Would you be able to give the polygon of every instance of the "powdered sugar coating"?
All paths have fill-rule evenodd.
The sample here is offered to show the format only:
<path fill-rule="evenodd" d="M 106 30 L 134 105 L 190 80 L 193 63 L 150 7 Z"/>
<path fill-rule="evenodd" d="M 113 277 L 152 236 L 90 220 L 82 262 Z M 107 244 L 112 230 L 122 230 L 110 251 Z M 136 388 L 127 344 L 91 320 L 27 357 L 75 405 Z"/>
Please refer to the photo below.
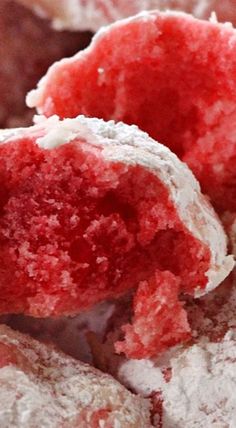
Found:
<path fill-rule="evenodd" d="M 200 186 L 187 166 L 183 163 L 165 146 L 158 144 L 145 133 L 141 131 L 135 126 L 129 126 L 122 123 L 115 124 L 114 121 L 105 122 L 100 119 L 80 117 L 73 119 L 65 119 L 61 121 L 55 116 L 48 119 L 41 117 L 36 118 L 37 125 L 29 130 L 38 136 L 37 143 L 41 148 L 48 149 L 67 143 L 77 137 L 83 138 L 92 145 L 102 146 L 102 151 L 104 158 L 110 161 L 117 161 L 131 165 L 140 165 L 153 173 L 165 184 L 178 211 L 180 218 L 190 232 L 198 239 L 209 247 L 211 251 L 211 267 L 207 273 L 208 283 L 205 292 L 209 291 L 222 282 L 234 266 L 233 256 L 226 256 L 226 237 L 222 227 L 214 211 L 200 191 Z M 26 132 L 23 128 L 13 131 L 3 131 L 0 135 L 0 141 L 8 140 L 22 135 Z M 196 288 L 194 295 L 198 296 L 202 293 Z"/>
<path fill-rule="evenodd" d="M 53 2 L 49 0 L 17 0 L 21 3 L 33 9 L 38 15 L 52 19 L 52 23 L 55 29 L 84 30 L 88 30 L 96 31 L 101 27 L 120 19 L 128 17 L 144 10 L 158 9 L 161 10 L 171 9 L 176 10 L 182 10 L 186 12 L 191 13 L 197 17 L 206 19 L 210 16 L 212 11 L 216 12 L 220 20 L 232 21 L 235 20 L 234 5 L 234 0 L 228 0 L 222 4 L 216 0 L 136 0 L 127 2 L 127 0 L 86 0 L 86 3 L 82 0 L 54 0 Z"/>
<path fill-rule="evenodd" d="M 236 379 L 236 351 L 235 332 L 229 331 L 222 342 L 218 343 L 207 343 L 201 342 L 184 351 L 181 355 L 171 359 L 172 375 L 171 380 L 163 387 L 163 414 L 162 418 L 163 428 L 181 427 L 188 428 L 195 426 L 201 426 L 218 428 L 223 426 L 232 427 L 236 425 L 236 415 L 235 411 L 236 407 L 235 389 Z"/>
<path fill-rule="evenodd" d="M 148 428 L 152 426 L 149 420 L 149 407 L 148 402 L 132 394 L 109 376 L 101 373 L 88 365 L 79 362 L 47 346 L 2 325 L 0 329 L 1 362 L 0 375 L 0 397 L 1 401 L 0 422 L 2 428 L 27 426 L 28 427 L 48 427 L 53 428 L 64 427 L 96 428 L 121 427 L 141 427 Z"/>

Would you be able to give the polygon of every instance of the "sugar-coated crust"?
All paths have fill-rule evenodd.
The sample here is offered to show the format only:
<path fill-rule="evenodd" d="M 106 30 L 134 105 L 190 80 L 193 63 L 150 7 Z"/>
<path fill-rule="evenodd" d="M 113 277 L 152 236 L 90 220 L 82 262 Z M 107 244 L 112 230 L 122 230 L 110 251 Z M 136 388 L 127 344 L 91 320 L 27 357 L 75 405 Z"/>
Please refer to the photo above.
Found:
<path fill-rule="evenodd" d="M 167 383 L 163 389 L 163 397 L 164 403 L 162 420 L 163 424 L 163 428 L 181 427 L 188 428 L 195 426 L 207 426 L 216 428 L 225 426 L 234 426 L 236 423 L 236 398 L 235 394 L 236 372 L 236 341 L 235 332 L 229 331 L 222 342 L 218 343 L 206 343 L 202 342 L 189 348 L 178 356 L 171 359 L 172 373 L 171 380 Z M 178 400 L 174 399 L 178 396 Z"/>
<path fill-rule="evenodd" d="M 159 0 L 136 0 L 133 2 L 127 2 L 127 0 L 120 0 L 115 4 L 109 0 L 103 0 L 98 2 L 97 0 L 86 0 L 86 3 L 82 0 L 54 0 L 53 2 L 50 0 L 17 0 L 22 4 L 33 9 L 36 14 L 51 19 L 53 27 L 58 30 L 63 30 L 65 29 L 73 31 L 80 30 L 80 31 L 89 30 L 95 32 L 103 26 L 115 21 L 134 14 L 144 9 L 151 9 L 158 6 Z"/>
<path fill-rule="evenodd" d="M 188 167 L 177 158 L 169 149 L 150 138 L 147 133 L 141 131 L 135 126 L 130 126 L 112 121 L 106 122 L 100 119 L 79 116 L 75 119 L 68 119 L 60 120 L 56 115 L 48 119 L 41 117 L 36 118 L 37 125 L 28 129 L 21 128 L 14 130 L 1 131 L 0 136 L 0 142 L 8 141 L 26 134 L 35 135 L 37 144 L 44 149 L 51 149 L 79 137 L 91 145 L 101 147 L 104 158 L 109 161 L 120 162 L 130 165 L 139 165 L 155 174 L 167 188 L 181 220 L 190 233 L 208 247 L 211 253 L 211 265 L 207 273 L 208 281 L 206 288 L 200 291 L 196 283 L 195 296 L 206 293 L 220 284 L 233 268 L 234 264 L 233 256 L 227 255 L 227 240 L 222 226 L 217 216 L 205 197 L 201 193 L 199 184 Z"/>
<path fill-rule="evenodd" d="M 9 354 L 9 362 L 0 365 L 0 424 L 1 428 L 35 427 L 68 428 L 78 427 L 83 428 L 107 428 L 114 427 L 141 428 L 151 428 L 149 413 L 149 402 L 133 395 L 111 377 L 102 373 L 88 365 L 75 360 L 23 334 L 16 332 L 1 324 L 0 329 L 0 347 Z"/>
<path fill-rule="evenodd" d="M 83 31 L 90 30 L 95 31 L 104 24 L 105 17 L 101 10 L 97 10 L 94 6 L 94 1 L 88 0 L 82 4 L 81 0 L 32 0 L 17 0 L 18 2 L 31 9 L 39 16 L 52 20 L 52 24 L 55 29 L 60 30 L 68 29 L 69 30 L 78 30 Z"/>
<path fill-rule="evenodd" d="M 90 30 L 96 32 L 100 28 L 117 20 L 125 18 L 145 10 L 150 10 L 155 9 L 164 10 L 168 9 L 181 10 L 192 14 L 199 18 L 209 18 L 212 11 L 215 11 L 221 19 L 229 21 L 235 19 L 234 14 L 234 0 L 227 0 L 222 6 L 218 0 L 135 0 L 131 1 L 123 0 L 117 0 L 112 2 L 109 0 L 86 0 L 86 2 L 82 0 L 16 0 L 20 3 L 34 10 L 36 14 L 43 16 L 52 20 L 52 24 L 55 29 L 82 30 Z"/>
<path fill-rule="evenodd" d="M 52 2 L 51 0 L 17 0 L 22 4 L 33 9 L 36 14 L 51 19 L 54 28 L 60 30 L 64 29 L 73 30 L 90 30 L 95 32 L 105 25 L 109 24 L 120 19 L 128 17 L 144 10 L 159 8 L 167 8 L 172 6 L 177 7 L 184 8 L 185 4 L 185 0 L 179 0 L 173 5 L 173 1 L 159 0 L 135 0 L 131 2 L 127 2 L 127 0 L 119 0 L 115 2 L 111 2 L 110 0 L 86 0 L 86 3 L 82 0 L 57 0 Z"/>

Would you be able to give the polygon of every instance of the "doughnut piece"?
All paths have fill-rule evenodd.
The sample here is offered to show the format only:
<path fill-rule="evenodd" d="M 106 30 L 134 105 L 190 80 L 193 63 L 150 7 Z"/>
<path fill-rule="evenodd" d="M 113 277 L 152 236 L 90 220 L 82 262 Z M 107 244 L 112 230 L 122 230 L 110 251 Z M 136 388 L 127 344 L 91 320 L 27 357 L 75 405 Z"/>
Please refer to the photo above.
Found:
<path fill-rule="evenodd" d="M 228 0 L 221 2 L 217 0 L 134 0 L 130 1 L 124 0 L 115 0 L 111 1 L 103 0 L 34 0 L 16 0 L 34 10 L 38 15 L 46 17 L 52 20 L 53 27 L 57 29 L 80 30 L 87 30 L 96 31 L 101 27 L 117 20 L 131 16 L 144 10 L 150 10 L 155 9 L 164 10 L 168 9 L 179 10 L 191 13 L 199 18 L 208 19 L 213 11 L 217 13 L 217 18 L 221 21 L 225 21 L 236 22 L 235 4 L 233 0 Z"/>
<path fill-rule="evenodd" d="M 90 40 L 90 35 L 81 33 L 75 34 L 64 32 L 59 33 L 52 30 L 47 22 L 37 17 L 25 8 L 14 1 L 8 0 L 0 0 L 0 54 L 1 58 L 0 77 L 0 91 L 1 95 L 0 104 L 0 128 L 20 126 L 26 126 L 32 122 L 32 112 L 25 105 L 25 97 L 27 92 L 35 86 L 37 82 L 44 74 L 53 62 L 65 56 L 69 56 L 81 49 L 87 46 Z"/>
<path fill-rule="evenodd" d="M 133 395 L 110 376 L 102 373 L 86 364 L 75 360 L 66 355 L 27 336 L 1 325 L 0 330 L 0 397 L 1 401 L 0 422 L 2 428 L 13 427 L 43 427 L 57 428 L 61 427 L 82 428 L 108 428 L 118 426 L 129 428 L 151 428 L 148 401 Z"/>
<path fill-rule="evenodd" d="M 188 164 L 200 182 L 203 192 L 208 194 L 219 213 L 226 211 L 236 212 L 236 171 L 235 166 L 236 158 L 235 129 L 236 117 L 236 30 L 229 25 L 202 21 L 181 13 L 170 13 L 146 12 L 130 19 L 118 22 L 100 31 L 94 38 L 89 48 L 70 59 L 64 60 L 53 65 L 46 76 L 40 82 L 37 90 L 30 93 L 27 104 L 48 116 L 56 113 L 61 117 L 73 117 L 80 113 L 105 119 L 121 120 L 129 124 L 136 124 L 161 143 L 166 145 Z"/>
<path fill-rule="evenodd" d="M 116 349 L 119 353 L 123 352 L 129 357 L 134 359 L 137 354 L 144 358 L 154 354 L 162 352 L 177 343 L 182 342 L 190 338 L 190 328 L 188 323 L 186 311 L 183 308 L 183 304 L 178 300 L 179 288 L 179 279 L 169 272 L 156 272 L 154 276 L 148 281 L 144 281 L 140 283 L 134 299 L 134 316 L 132 320 L 132 324 L 126 324 L 121 328 L 125 333 L 125 341 L 118 341 L 116 344 Z M 146 334 L 145 331 L 152 332 L 152 334 Z M 156 329 L 153 331 L 154 325 Z"/>
<path fill-rule="evenodd" d="M 175 329 L 181 325 L 182 339 L 186 339 L 189 329 L 177 298 L 179 293 L 201 295 L 214 288 L 228 275 L 234 265 L 233 256 L 226 256 L 226 238 L 218 218 L 200 191 L 199 185 L 188 168 L 168 149 L 154 141 L 136 127 L 82 117 L 60 121 L 56 116 L 47 120 L 42 118 L 36 126 L 26 129 L 2 131 L 0 149 L 1 200 L 0 219 L 0 284 L 1 290 L 0 313 L 22 313 L 43 317 L 76 313 L 108 298 L 115 298 L 140 285 L 135 302 L 136 309 L 134 328 L 142 343 L 138 350 L 130 342 L 130 355 L 137 357 L 153 353 L 154 346 L 149 340 L 145 325 L 136 329 L 137 318 L 145 316 L 145 310 L 153 320 L 152 334 L 156 349 L 163 349 L 160 332 L 156 325 L 159 321 L 158 309 L 163 303 L 165 333 L 172 335 L 172 343 L 181 338 Z M 171 301 L 173 323 L 169 322 L 168 304 L 164 304 L 164 298 Z M 143 286 L 147 305 L 140 312 L 138 308 L 143 299 Z M 157 308 L 150 303 L 154 296 Z"/>

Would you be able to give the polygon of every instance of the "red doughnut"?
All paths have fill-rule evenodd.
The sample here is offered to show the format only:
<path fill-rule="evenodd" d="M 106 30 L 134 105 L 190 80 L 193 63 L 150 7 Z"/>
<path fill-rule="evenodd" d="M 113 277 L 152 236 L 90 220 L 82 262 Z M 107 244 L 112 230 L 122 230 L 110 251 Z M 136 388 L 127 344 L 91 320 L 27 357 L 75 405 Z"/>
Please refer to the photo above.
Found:
<path fill-rule="evenodd" d="M 201 295 L 214 288 L 228 275 L 234 265 L 233 256 L 226 256 L 226 238 L 221 225 L 213 210 L 201 193 L 197 182 L 191 172 L 170 150 L 154 141 L 136 127 L 123 124 L 82 117 L 75 119 L 67 119 L 60 122 L 58 118 L 42 119 L 34 127 L 2 131 L 0 149 L 1 204 L 0 209 L 0 284 L 1 292 L 0 313 L 21 313 L 42 317 L 77 313 L 107 298 L 115 298 L 136 287 L 138 291 L 134 301 L 134 324 L 126 330 L 126 346 L 118 348 L 137 358 L 157 352 L 189 336 L 190 331 L 183 308 L 178 299 L 179 294 Z M 150 339 L 142 320 L 148 312 L 150 319 Z M 138 347 L 130 338 L 132 328 L 135 337 L 140 339 Z M 171 316 L 166 300 L 171 301 Z M 140 306 L 145 298 L 147 306 Z"/>

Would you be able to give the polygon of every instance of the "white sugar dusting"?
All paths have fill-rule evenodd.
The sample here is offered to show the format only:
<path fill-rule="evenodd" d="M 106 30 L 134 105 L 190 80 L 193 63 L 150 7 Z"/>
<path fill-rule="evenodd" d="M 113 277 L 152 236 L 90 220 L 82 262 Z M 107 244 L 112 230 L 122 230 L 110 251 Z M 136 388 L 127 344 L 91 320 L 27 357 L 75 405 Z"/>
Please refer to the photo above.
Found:
<path fill-rule="evenodd" d="M 192 428 L 193 426 L 214 428 L 225 427 L 232 427 L 236 426 L 236 396 L 235 392 L 236 384 L 236 341 L 235 332 L 229 331 L 222 342 L 218 343 L 205 342 L 203 341 L 187 349 L 178 357 L 171 359 L 172 375 L 171 380 L 163 386 L 162 394 L 163 396 L 163 428 Z"/>

